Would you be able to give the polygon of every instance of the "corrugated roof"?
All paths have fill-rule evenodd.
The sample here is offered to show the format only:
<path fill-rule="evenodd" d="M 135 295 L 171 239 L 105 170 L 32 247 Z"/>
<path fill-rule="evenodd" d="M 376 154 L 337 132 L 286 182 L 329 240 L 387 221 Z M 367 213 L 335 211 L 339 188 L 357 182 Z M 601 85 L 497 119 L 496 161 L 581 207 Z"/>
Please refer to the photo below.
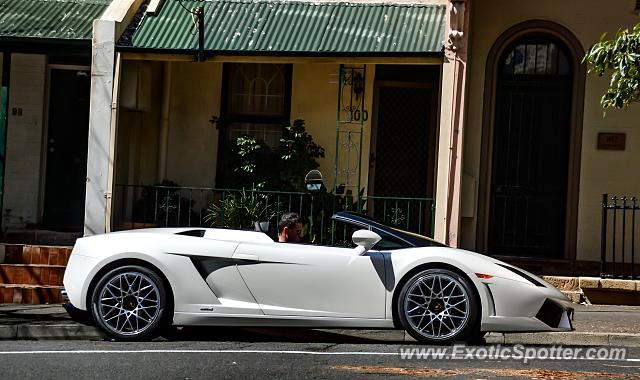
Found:
<path fill-rule="evenodd" d="M 99 18 L 112 0 L 0 0 L 0 37 L 18 37 L 48 39 L 71 39 L 75 40 L 84 39 L 90 40 L 92 36 L 92 20 Z"/>
<path fill-rule="evenodd" d="M 191 8 L 204 3 L 205 11 L 205 50 L 218 54 L 319 54 L 323 55 L 356 53 L 361 54 L 420 54 L 441 52 L 445 23 L 445 5 L 360 3 L 316 3 L 300 1 L 276 1 L 209 0 L 196 2 L 183 1 L 184 5 Z M 145 49 L 192 52 L 198 48 L 198 34 L 191 15 L 175 0 L 166 0 L 159 14 L 154 16 L 143 14 L 138 25 L 132 25 L 130 32 L 117 44 L 122 48 Z"/>

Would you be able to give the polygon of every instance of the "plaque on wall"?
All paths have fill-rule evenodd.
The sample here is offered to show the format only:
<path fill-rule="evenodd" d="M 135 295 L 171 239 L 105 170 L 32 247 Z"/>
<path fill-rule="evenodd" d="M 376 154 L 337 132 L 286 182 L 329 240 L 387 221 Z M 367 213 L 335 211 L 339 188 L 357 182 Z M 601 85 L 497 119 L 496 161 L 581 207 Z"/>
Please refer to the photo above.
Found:
<path fill-rule="evenodd" d="M 597 150 L 618 150 L 622 151 L 625 150 L 626 140 L 626 133 L 598 133 Z"/>

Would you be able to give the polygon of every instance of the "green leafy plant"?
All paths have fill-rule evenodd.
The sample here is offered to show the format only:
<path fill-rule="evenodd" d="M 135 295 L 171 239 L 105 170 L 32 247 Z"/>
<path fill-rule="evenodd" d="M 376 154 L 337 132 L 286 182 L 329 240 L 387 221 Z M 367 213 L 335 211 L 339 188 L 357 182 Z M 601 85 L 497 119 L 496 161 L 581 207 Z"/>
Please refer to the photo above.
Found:
<path fill-rule="evenodd" d="M 325 156 L 324 148 L 314 142 L 312 137 L 306 130 L 304 120 L 297 119 L 290 125 L 283 126 L 282 135 L 278 148 L 273 150 L 254 136 L 244 135 L 236 139 L 233 149 L 235 177 L 230 184 L 245 187 L 252 183 L 259 189 L 267 188 L 285 191 L 305 191 L 304 179 L 306 174 L 311 170 L 320 167 L 316 160 Z"/>
<path fill-rule="evenodd" d="M 281 162 L 280 172 L 281 188 L 301 191 L 305 189 L 304 178 L 309 171 L 320 167 L 316 160 L 325 157 L 325 150 L 319 145 L 314 142 L 312 137 L 306 130 L 304 120 L 298 119 L 291 124 L 284 127 L 279 150 Z"/>
<path fill-rule="evenodd" d="M 227 194 L 220 201 L 215 201 L 208 206 L 204 219 L 204 221 L 213 227 L 232 228 L 253 228 L 255 222 L 269 220 L 275 216 L 274 207 L 268 203 L 268 198 L 264 195 L 259 193 L 255 187 L 248 191 L 243 188 L 240 192 Z"/>
<path fill-rule="evenodd" d="M 260 164 L 263 160 L 265 153 L 268 155 L 270 151 L 266 145 L 258 141 L 255 136 L 244 135 L 237 138 L 236 143 L 235 152 L 238 157 L 237 163 L 234 169 L 240 176 L 240 182 L 243 184 L 249 181 L 254 181 L 255 188 L 262 189 L 267 182 L 264 171 L 266 166 Z"/>
<path fill-rule="evenodd" d="M 597 43 L 590 48 L 583 59 L 589 64 L 589 72 L 602 76 L 607 72 L 611 72 L 609 87 L 601 99 L 601 105 L 605 108 L 626 108 L 632 103 L 640 100 L 640 24 L 637 24 L 631 31 L 627 29 L 618 31 L 613 39 L 605 40 L 606 34 L 602 35 Z"/>

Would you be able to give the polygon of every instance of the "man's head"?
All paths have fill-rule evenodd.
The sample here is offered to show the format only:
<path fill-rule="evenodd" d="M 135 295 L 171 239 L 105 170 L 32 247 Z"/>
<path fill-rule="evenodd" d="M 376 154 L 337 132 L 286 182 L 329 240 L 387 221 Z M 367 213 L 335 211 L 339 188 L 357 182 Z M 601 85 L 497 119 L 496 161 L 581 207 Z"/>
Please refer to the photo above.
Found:
<path fill-rule="evenodd" d="M 298 214 L 294 212 L 285 213 L 281 218 L 278 224 L 278 238 L 279 242 L 300 242 L 303 227 L 303 223 L 302 219 Z"/>

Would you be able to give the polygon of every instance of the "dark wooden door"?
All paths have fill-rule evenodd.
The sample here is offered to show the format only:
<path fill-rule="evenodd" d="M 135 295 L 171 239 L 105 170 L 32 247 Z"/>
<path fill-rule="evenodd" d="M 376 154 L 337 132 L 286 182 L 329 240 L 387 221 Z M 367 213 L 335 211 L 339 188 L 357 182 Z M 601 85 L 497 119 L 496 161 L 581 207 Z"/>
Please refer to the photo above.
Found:
<path fill-rule="evenodd" d="M 90 75 L 88 71 L 52 69 L 50 79 L 49 109 L 47 147 L 46 178 L 43 223 L 44 227 L 57 230 L 81 230 L 83 224 L 87 161 L 90 83 Z"/>
<path fill-rule="evenodd" d="M 570 141 L 570 83 L 566 76 L 509 76 L 498 81 L 497 102 L 493 147 L 488 250 L 490 254 L 548 257 L 559 257 L 564 249 L 567 195 L 569 147 Z"/>

